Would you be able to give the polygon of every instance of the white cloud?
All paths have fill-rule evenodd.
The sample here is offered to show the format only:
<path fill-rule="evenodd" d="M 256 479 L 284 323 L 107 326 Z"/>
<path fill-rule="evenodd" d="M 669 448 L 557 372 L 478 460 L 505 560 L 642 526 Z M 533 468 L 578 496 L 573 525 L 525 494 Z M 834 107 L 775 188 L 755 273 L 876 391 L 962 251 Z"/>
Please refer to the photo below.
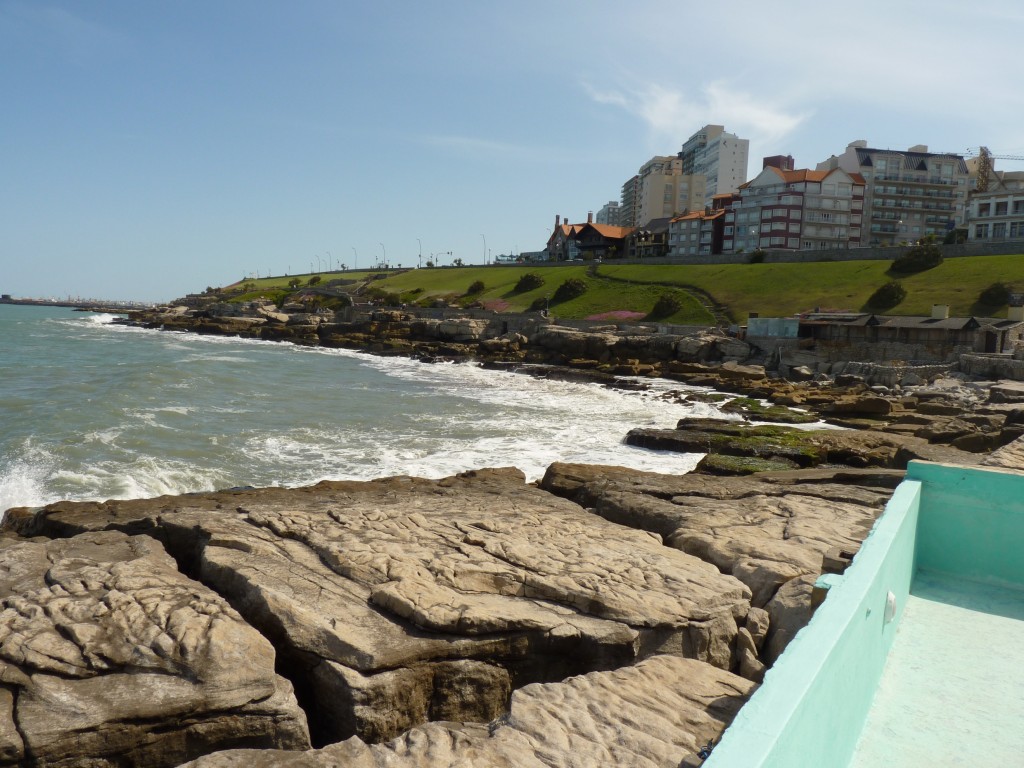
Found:
<path fill-rule="evenodd" d="M 701 87 L 693 97 L 683 91 L 658 84 L 648 84 L 630 91 L 624 89 L 600 90 L 584 83 L 584 88 L 594 102 L 623 109 L 640 119 L 649 127 L 653 140 L 681 142 L 705 124 L 723 124 L 727 130 L 750 140 L 754 145 L 767 145 L 782 139 L 791 133 L 811 115 L 809 110 L 799 111 L 788 109 L 776 100 L 765 100 L 743 91 L 735 89 L 725 81 L 715 81 Z"/>

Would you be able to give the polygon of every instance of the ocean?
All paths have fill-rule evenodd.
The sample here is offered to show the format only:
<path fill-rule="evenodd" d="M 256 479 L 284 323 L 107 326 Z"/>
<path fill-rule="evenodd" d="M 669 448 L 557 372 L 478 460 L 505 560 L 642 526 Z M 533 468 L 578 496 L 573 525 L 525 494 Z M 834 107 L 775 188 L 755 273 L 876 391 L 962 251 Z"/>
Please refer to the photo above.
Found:
<path fill-rule="evenodd" d="M 622 438 L 633 427 L 674 427 L 680 418 L 721 415 L 712 404 L 670 402 L 667 391 L 693 389 L 669 381 L 654 381 L 646 391 L 625 391 L 594 384 L 553 381 L 465 364 L 426 364 L 411 360 L 258 341 L 146 330 L 113 324 L 113 316 L 53 308 L 0 305 L 0 512 L 14 506 L 39 506 L 56 501 L 137 498 L 247 486 L 304 486 L 326 479 L 367 479 L 398 474 L 436 478 L 475 468 L 516 465 L 533 481 L 554 461 L 611 464 L 672 474 L 690 472 L 701 456 L 658 452 L 625 446 Z"/>

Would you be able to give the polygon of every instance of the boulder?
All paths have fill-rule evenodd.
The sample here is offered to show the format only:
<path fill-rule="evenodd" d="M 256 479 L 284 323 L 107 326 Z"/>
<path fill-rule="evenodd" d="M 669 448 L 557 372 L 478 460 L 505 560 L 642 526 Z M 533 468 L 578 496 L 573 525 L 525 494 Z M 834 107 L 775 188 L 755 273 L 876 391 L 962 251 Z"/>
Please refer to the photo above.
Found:
<path fill-rule="evenodd" d="M 770 625 L 763 654 L 764 661 L 769 665 L 775 662 L 798 632 L 808 623 L 813 613 L 811 602 L 811 594 L 817 575 L 809 573 L 790 580 L 781 586 L 766 608 L 770 618 Z"/>
<path fill-rule="evenodd" d="M 485 727 L 456 723 L 433 723 L 410 731 L 389 743 L 370 746 L 356 737 L 315 751 L 297 754 L 274 751 L 241 750 L 222 752 L 199 759 L 181 768 L 430 768 L 441 766 L 476 766 L 492 768 L 579 768 L 583 766 L 628 766 L 632 768 L 656 768 L 700 765 L 699 749 L 711 740 L 716 742 L 756 686 L 750 681 L 709 665 L 672 656 L 659 656 L 622 669 L 592 673 L 555 683 L 530 685 L 513 693 L 509 715 Z"/>
<path fill-rule="evenodd" d="M 310 745 L 304 715 L 297 705 L 289 683 L 274 673 L 275 653 L 270 643 L 250 626 L 221 597 L 179 573 L 175 563 L 153 538 L 98 531 L 52 541 L 8 542 L 0 552 L 0 671 L 4 686 L 0 702 L 0 764 L 173 766 L 203 753 L 241 743 L 268 748 L 305 749 Z"/>

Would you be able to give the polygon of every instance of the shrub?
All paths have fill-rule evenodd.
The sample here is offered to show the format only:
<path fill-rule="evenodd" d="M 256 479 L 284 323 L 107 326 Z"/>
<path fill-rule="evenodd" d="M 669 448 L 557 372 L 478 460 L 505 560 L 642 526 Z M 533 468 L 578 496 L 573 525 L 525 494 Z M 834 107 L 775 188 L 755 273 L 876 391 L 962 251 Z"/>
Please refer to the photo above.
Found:
<path fill-rule="evenodd" d="M 544 283 L 544 279 L 537 273 L 530 272 L 523 275 L 519 278 L 514 290 L 515 293 L 522 293 L 540 288 Z"/>
<path fill-rule="evenodd" d="M 292 278 L 287 282 L 288 287 L 293 289 L 298 288 L 301 284 L 301 279 L 297 278 Z"/>
<path fill-rule="evenodd" d="M 579 278 L 570 278 L 561 284 L 556 290 L 552 298 L 552 302 L 564 302 L 582 296 L 586 291 L 588 286 L 585 281 Z"/>
<path fill-rule="evenodd" d="M 1005 305 L 1009 303 L 1011 297 L 1012 287 L 1002 282 L 996 282 L 983 289 L 979 295 L 978 304 L 989 307 L 997 307 Z"/>
<path fill-rule="evenodd" d="M 485 290 L 485 286 L 484 282 L 480 280 L 475 280 L 469 287 L 467 291 L 467 295 L 471 295 L 480 293 Z"/>
<path fill-rule="evenodd" d="M 944 244 L 961 244 L 967 242 L 968 238 L 968 230 L 965 228 L 955 228 L 948 232 L 943 241 Z"/>
<path fill-rule="evenodd" d="M 547 297 L 538 297 L 534 299 L 530 306 L 530 311 L 539 311 L 547 309 L 548 305 L 548 301 Z"/>
<path fill-rule="evenodd" d="M 751 252 L 748 258 L 748 263 L 752 264 L 763 263 L 765 259 L 765 253 L 762 249 L 758 248 Z"/>
<path fill-rule="evenodd" d="M 911 248 L 904 254 L 895 258 L 890 271 L 897 274 L 906 275 L 913 274 L 933 268 L 939 265 L 943 260 L 941 248 L 935 242 L 934 236 L 928 236 L 917 245 Z"/>
<path fill-rule="evenodd" d="M 314 275 L 308 280 L 308 285 L 312 286 L 316 285 L 320 283 L 322 279 L 320 275 Z"/>
<path fill-rule="evenodd" d="M 671 316 L 675 314 L 682 308 L 682 304 L 678 297 L 672 294 L 665 293 L 660 296 L 652 309 L 645 318 L 647 320 L 660 320 Z"/>
<path fill-rule="evenodd" d="M 905 299 L 907 295 L 906 289 L 897 281 L 890 281 L 877 289 L 867 301 L 867 307 L 871 309 L 883 310 L 895 307 Z"/>

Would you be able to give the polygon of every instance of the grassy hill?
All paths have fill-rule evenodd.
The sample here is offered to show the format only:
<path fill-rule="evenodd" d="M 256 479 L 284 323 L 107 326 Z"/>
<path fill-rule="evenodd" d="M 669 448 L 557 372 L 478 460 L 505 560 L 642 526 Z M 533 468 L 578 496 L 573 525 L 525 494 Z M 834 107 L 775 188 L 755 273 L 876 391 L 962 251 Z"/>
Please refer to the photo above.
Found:
<path fill-rule="evenodd" d="M 952 315 L 1005 315 L 1006 306 L 981 306 L 978 295 L 995 282 L 1003 282 L 1024 293 L 1024 254 L 947 259 L 935 268 L 910 276 L 889 275 L 889 261 L 860 261 L 692 266 L 658 265 L 578 264 L 554 267 L 505 266 L 421 269 L 388 274 L 365 270 L 322 274 L 321 285 L 336 279 L 354 282 L 340 289 L 366 291 L 410 304 L 440 301 L 466 306 L 474 304 L 498 311 L 521 312 L 547 302 L 551 313 L 566 318 L 588 318 L 612 313 L 612 317 L 640 319 L 650 313 L 660 297 L 667 294 L 675 298 L 678 309 L 663 320 L 681 324 L 709 324 L 717 319 L 744 322 L 752 311 L 764 316 L 786 316 L 816 308 L 862 310 L 875 289 L 896 278 L 906 290 L 908 296 L 887 314 L 928 315 L 933 304 L 949 304 Z M 246 281 L 245 298 L 282 290 L 291 278 L 283 277 Z M 560 284 L 571 279 L 583 280 L 587 290 L 580 296 L 560 303 L 554 299 Z M 520 278 L 531 271 L 545 280 L 540 287 L 517 293 L 516 286 Z"/>

